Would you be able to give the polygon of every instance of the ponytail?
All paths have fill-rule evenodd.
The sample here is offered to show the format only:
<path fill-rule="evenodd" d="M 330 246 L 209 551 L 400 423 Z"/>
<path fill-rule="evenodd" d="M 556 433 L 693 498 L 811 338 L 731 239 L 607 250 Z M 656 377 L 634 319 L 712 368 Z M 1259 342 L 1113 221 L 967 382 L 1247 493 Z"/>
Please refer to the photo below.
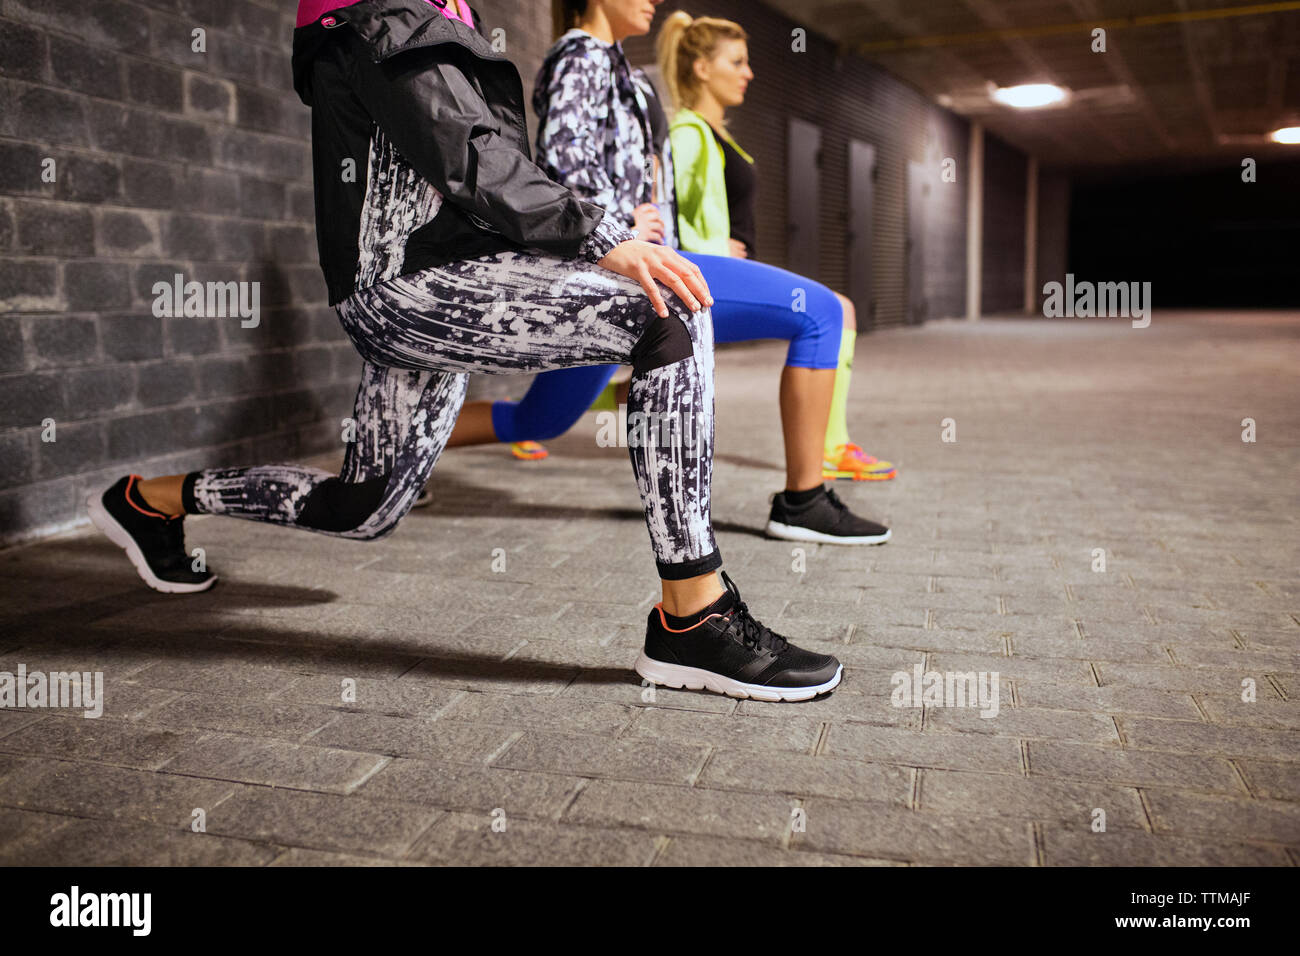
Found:
<path fill-rule="evenodd" d="M 553 39 L 557 39 L 570 29 L 576 26 L 580 18 L 587 13 L 587 0 L 552 0 L 551 4 L 553 35 Z"/>
<path fill-rule="evenodd" d="M 697 60 L 713 58 L 719 44 L 725 40 L 747 40 L 747 34 L 738 24 L 724 19 L 708 17 L 692 18 L 688 13 L 678 10 L 669 15 L 660 29 L 656 42 L 657 55 L 661 73 L 674 109 L 691 108 L 698 99 L 700 83 L 693 66 Z"/>

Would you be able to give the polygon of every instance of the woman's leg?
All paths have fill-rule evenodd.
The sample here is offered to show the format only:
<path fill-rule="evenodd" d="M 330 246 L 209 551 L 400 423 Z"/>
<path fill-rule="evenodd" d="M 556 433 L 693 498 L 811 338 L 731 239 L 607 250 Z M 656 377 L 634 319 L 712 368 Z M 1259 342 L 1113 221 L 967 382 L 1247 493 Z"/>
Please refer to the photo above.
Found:
<path fill-rule="evenodd" d="M 854 515 L 823 484 L 824 442 L 834 391 L 845 313 L 835 294 L 821 284 L 790 272 L 750 260 L 697 254 L 686 254 L 701 270 L 712 294 L 715 337 L 719 343 L 781 338 L 790 342 L 780 384 L 780 403 L 786 462 L 786 489 L 774 498 L 767 533 L 788 540 L 857 545 L 881 544 L 890 538 L 889 528 Z"/>
<path fill-rule="evenodd" d="M 566 433 L 588 409 L 617 369 L 617 365 L 596 365 L 555 370 L 537 375 L 520 401 L 479 401 L 467 403 L 447 447 L 457 447 L 502 442 L 545 441 Z"/>
<path fill-rule="evenodd" d="M 396 369 L 365 362 L 351 422 L 345 424 L 346 455 L 340 475 L 296 465 L 273 465 L 198 471 L 184 477 L 181 500 L 186 512 L 217 514 L 286 525 L 335 536 L 369 540 L 388 535 L 405 515 L 434 468 L 454 425 L 466 392 L 466 374 L 427 370 Z"/>
<path fill-rule="evenodd" d="M 779 389 L 787 472 L 786 491 L 802 492 L 822 485 L 823 444 L 832 402 L 844 314 L 835 294 L 822 285 L 782 269 L 744 259 L 686 253 L 686 257 L 700 266 L 714 298 L 713 317 L 717 343 L 773 338 L 790 341 Z"/>
<path fill-rule="evenodd" d="M 536 372 L 589 364 L 632 364 L 634 382 L 629 400 L 628 443 L 660 576 L 667 582 L 709 576 L 711 589 L 722 592 L 713 572 L 721 563 L 709 516 L 713 432 L 712 329 L 707 310 L 692 314 L 675 297 L 667 296 L 671 315 L 660 320 L 638 284 L 583 262 L 522 253 L 507 253 L 430 269 L 381 283 L 339 304 L 344 324 L 364 358 L 374 363 L 402 367 L 435 362 L 444 369 L 468 373 Z M 646 424 L 652 424 L 650 441 L 642 440 Z"/>
<path fill-rule="evenodd" d="M 856 314 L 852 301 L 839 293 L 835 293 L 843 311 L 843 330 L 838 356 L 834 391 L 831 403 L 830 415 L 824 442 L 825 458 L 830 459 L 838 446 L 850 444 L 847 422 L 847 400 L 852 370 L 852 360 L 856 339 Z"/>

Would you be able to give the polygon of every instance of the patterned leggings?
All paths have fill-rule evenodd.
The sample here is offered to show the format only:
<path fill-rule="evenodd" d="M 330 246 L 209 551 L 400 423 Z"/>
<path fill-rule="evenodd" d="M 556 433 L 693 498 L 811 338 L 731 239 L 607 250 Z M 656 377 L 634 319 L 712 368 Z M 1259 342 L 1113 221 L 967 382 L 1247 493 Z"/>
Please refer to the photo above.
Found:
<path fill-rule="evenodd" d="M 384 281 L 356 293 L 336 306 L 341 323 L 365 361 L 353 416 L 354 428 L 340 475 L 296 465 L 273 465 L 197 471 L 186 476 L 182 491 L 186 512 L 220 514 L 287 525 L 343 537 L 372 540 L 389 534 L 408 511 L 428 479 L 450 435 L 465 396 L 468 373 L 525 373 L 592 364 L 633 364 L 634 372 L 628 403 L 628 446 L 661 578 L 680 579 L 703 574 L 722 565 L 709 517 L 713 440 L 713 339 L 708 309 L 693 314 L 667 290 L 661 290 L 671 315 L 659 319 L 640 285 L 584 261 L 510 252 L 459 262 Z"/>

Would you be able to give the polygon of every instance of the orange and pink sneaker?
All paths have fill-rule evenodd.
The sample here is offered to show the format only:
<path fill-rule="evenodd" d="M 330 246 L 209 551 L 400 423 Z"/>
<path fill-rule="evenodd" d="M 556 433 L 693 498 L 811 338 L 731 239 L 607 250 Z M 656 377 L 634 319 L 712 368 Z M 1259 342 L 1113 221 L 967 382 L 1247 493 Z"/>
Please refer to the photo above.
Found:
<path fill-rule="evenodd" d="M 510 447 L 512 455 L 517 459 L 531 461 L 545 459 L 549 454 L 548 450 L 538 442 L 532 441 L 512 442 Z"/>
<path fill-rule="evenodd" d="M 896 468 L 892 463 L 879 460 L 872 456 L 865 454 L 861 447 L 855 444 L 849 443 L 836 446 L 833 452 L 824 456 L 823 467 L 823 479 L 870 481 L 892 480 L 896 475 Z"/>

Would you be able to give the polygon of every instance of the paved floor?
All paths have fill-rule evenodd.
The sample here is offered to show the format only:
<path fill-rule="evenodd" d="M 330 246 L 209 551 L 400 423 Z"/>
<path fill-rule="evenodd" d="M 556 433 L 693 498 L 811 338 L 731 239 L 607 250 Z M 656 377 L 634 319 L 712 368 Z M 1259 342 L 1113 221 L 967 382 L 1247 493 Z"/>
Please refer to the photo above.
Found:
<path fill-rule="evenodd" d="M 447 454 L 434 480 L 438 500 L 380 543 L 351 542 L 206 516 L 189 521 L 189 546 L 203 546 L 222 583 L 204 596 L 161 596 L 145 589 L 107 540 L 84 532 L 0 553 L 4 587 L 0 671 L 103 671 L 106 712 L 95 721 L 66 710 L 0 710 L 0 863 L 359 863 L 840 864 L 1300 864 L 1300 501 L 1300 315 L 1160 315 L 1143 331 L 1121 320 L 952 322 L 874 334 L 859 342 L 854 418 L 857 439 L 901 466 L 897 482 L 843 489 L 853 506 L 894 526 L 894 541 L 877 549 L 793 548 L 756 535 L 780 481 L 775 385 L 782 349 L 766 344 L 720 353 L 715 515 L 728 568 L 760 616 L 803 644 L 839 655 L 846 678 L 828 699 L 779 706 L 662 689 L 649 702 L 631 668 L 657 587 L 625 453 L 597 446 L 590 416 L 540 463 L 516 464 L 497 448 Z M 893 707 L 894 673 L 997 672 L 998 713 L 989 719 L 967 706 Z M 1243 418 L 1255 420 L 1256 442 L 1242 442 Z M 943 419 L 953 419 L 956 442 L 942 441 Z"/>

